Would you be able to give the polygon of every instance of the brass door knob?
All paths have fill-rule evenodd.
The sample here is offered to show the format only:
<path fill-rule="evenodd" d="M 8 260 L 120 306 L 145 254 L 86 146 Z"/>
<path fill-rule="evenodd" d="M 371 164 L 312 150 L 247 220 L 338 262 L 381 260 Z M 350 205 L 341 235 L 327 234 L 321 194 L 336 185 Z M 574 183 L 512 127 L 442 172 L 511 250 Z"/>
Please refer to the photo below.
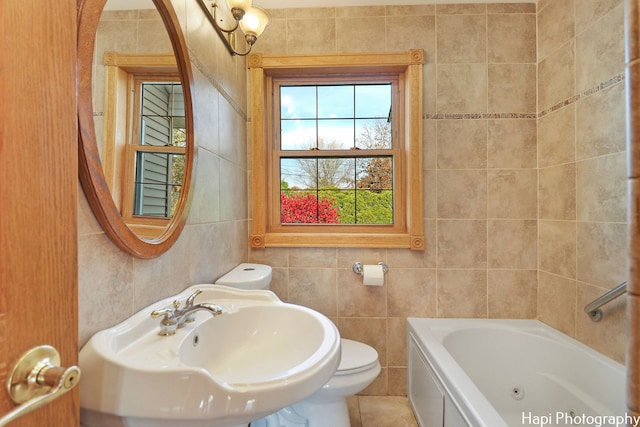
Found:
<path fill-rule="evenodd" d="M 0 419 L 0 427 L 4 427 L 10 422 L 54 400 L 76 386 L 80 377 L 80 370 L 76 365 L 66 368 L 60 367 L 60 355 L 56 349 L 47 345 L 43 345 L 34 348 L 23 354 L 13 368 L 7 380 L 6 388 L 13 401 L 19 405 Z"/>

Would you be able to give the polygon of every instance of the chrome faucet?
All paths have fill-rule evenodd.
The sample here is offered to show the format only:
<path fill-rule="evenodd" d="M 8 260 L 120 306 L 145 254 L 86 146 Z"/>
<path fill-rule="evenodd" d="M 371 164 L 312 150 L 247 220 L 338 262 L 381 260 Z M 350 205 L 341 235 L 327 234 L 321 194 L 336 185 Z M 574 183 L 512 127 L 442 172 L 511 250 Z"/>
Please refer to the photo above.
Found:
<path fill-rule="evenodd" d="M 185 301 L 184 307 L 180 308 L 181 304 L 177 299 L 173 303 L 173 308 L 168 308 L 151 312 L 151 317 L 155 318 L 162 317 L 160 324 L 160 330 L 159 335 L 164 336 L 175 335 L 177 328 L 183 328 L 185 324 L 195 321 L 195 313 L 202 310 L 207 311 L 215 317 L 223 313 L 223 311 L 218 305 L 210 303 L 204 303 L 194 304 L 195 299 L 202 291 L 197 289 L 193 294 L 188 297 Z"/>

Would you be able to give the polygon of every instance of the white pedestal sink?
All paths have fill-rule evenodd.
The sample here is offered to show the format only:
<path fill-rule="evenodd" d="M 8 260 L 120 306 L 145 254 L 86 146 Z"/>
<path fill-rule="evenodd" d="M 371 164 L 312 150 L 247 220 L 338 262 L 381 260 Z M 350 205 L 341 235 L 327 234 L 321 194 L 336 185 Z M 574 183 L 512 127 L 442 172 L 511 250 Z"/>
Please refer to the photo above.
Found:
<path fill-rule="evenodd" d="M 284 303 L 269 291 L 247 291 L 216 285 L 199 285 L 188 288 L 180 294 L 151 305 L 118 325 L 95 334 L 80 352 L 79 364 L 83 374 L 80 389 L 81 423 L 87 427 L 160 427 L 164 426 L 197 427 L 222 427 L 245 426 L 251 421 L 265 416 L 311 395 L 329 380 L 337 368 L 340 360 L 340 336 L 334 324 L 323 315 L 305 307 Z M 152 311 L 170 307 L 174 300 L 184 300 L 198 289 L 203 291 L 197 298 L 197 303 L 208 302 L 222 307 L 223 314 L 215 317 L 204 311 L 197 312 L 195 322 L 187 324 L 171 336 L 159 336 L 159 319 L 149 316 Z"/>

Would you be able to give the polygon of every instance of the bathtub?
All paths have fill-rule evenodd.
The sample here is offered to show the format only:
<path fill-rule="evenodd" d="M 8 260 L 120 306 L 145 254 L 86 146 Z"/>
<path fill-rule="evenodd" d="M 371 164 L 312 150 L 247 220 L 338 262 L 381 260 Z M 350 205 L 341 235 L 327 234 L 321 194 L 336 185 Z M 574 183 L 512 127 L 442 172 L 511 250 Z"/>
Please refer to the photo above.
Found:
<path fill-rule="evenodd" d="M 408 396 L 420 427 L 496 427 L 533 426 L 546 427 L 571 425 L 586 426 L 611 426 L 640 425 L 640 420 L 635 420 L 626 414 L 625 395 L 625 368 L 588 347 L 536 320 L 447 319 L 409 318 L 407 330 L 408 346 Z"/>

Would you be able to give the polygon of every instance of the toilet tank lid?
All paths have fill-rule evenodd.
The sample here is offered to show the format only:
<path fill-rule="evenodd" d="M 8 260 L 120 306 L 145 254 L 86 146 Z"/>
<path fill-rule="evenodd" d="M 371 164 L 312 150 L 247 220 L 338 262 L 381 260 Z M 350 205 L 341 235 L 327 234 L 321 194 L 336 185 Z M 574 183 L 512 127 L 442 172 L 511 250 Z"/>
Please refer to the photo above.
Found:
<path fill-rule="evenodd" d="M 374 348 L 364 343 L 343 338 L 341 341 L 341 360 L 336 374 L 338 375 L 361 370 L 370 367 L 378 362 L 378 353 Z"/>
<path fill-rule="evenodd" d="M 272 269 L 269 265 L 250 263 L 241 263 L 230 271 L 218 279 L 215 284 L 245 289 L 264 289 L 268 288 L 272 278 Z"/>

